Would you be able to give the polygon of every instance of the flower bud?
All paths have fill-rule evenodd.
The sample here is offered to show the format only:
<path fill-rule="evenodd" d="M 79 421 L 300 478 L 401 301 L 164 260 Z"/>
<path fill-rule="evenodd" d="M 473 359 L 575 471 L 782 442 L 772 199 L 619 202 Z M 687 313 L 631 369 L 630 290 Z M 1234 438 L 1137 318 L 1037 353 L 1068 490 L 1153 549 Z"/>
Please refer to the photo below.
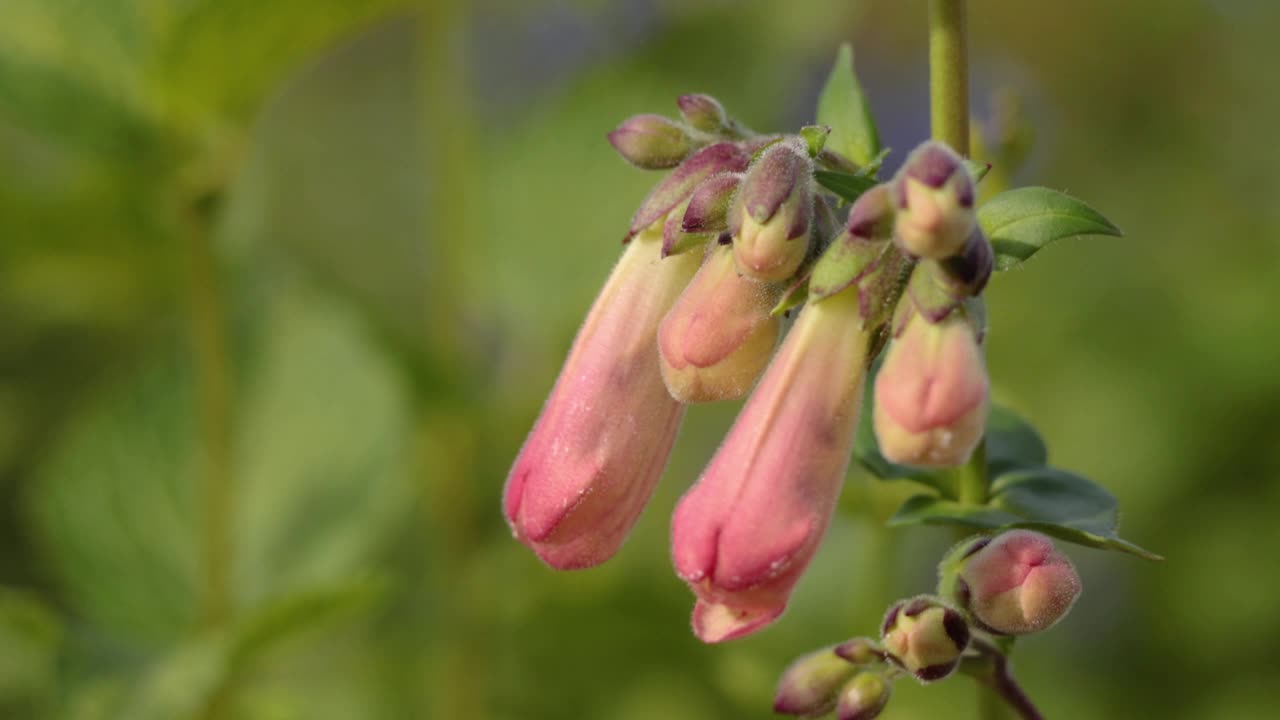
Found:
<path fill-rule="evenodd" d="M 656 342 L 657 326 L 697 269 L 697 255 L 688 254 L 659 259 L 660 239 L 653 233 L 644 233 L 628 245 L 586 318 L 555 385 L 508 476 L 504 493 L 504 513 L 516 537 L 550 566 L 561 569 L 590 567 L 614 555 L 648 500 L 665 465 L 683 414 L 683 406 L 671 398 L 661 377 Z"/>
<path fill-rule="evenodd" d="M 705 642 L 718 642 L 743 636 L 766 626 L 783 612 L 792 589 L 811 559 L 829 523 L 851 454 L 860 401 L 868 339 L 861 320 L 857 293 L 847 291 L 804 308 L 703 475 L 678 503 L 672 522 L 673 559 L 677 572 L 698 597 L 693 616 L 693 632 Z"/>
<path fill-rule="evenodd" d="M 938 324 L 931 324 L 918 315 L 909 320 L 901 336 L 892 342 L 875 383 L 874 427 L 882 455 L 892 462 L 905 465 L 946 467 L 964 463 L 983 436 L 987 412 L 988 380 L 982 355 L 972 329 L 959 313 L 954 313 Z"/>
<path fill-rule="evenodd" d="M 770 282 L 782 281 L 790 277 L 802 263 L 808 250 L 809 227 L 813 211 L 812 161 L 800 141 L 784 140 L 768 146 L 748 171 L 730 219 L 734 240 L 735 259 L 740 273 L 755 280 Z"/>
<path fill-rule="evenodd" d="M 673 168 L 685 159 L 696 147 L 684 127 L 668 119 L 654 114 L 642 114 L 630 118 L 608 135 L 608 140 L 624 159 L 638 167 L 651 170 Z"/>
<path fill-rule="evenodd" d="M 1067 614 L 1081 592 L 1081 582 L 1071 561 L 1055 547 L 1049 537 L 1027 530 L 1012 530 L 971 548 L 968 556 L 962 559 L 954 588 L 955 601 L 970 612 L 981 625 L 995 633 L 1016 635 L 1042 631 L 1052 626 Z"/>
<path fill-rule="evenodd" d="M 743 397 L 765 368 L 773 351 L 781 322 L 770 314 L 784 288 L 780 285 L 754 282 L 738 275 L 734 267 L 732 249 L 728 246 L 715 246 L 710 249 L 702 266 L 660 325 L 658 338 L 663 377 L 673 397 L 682 402 L 706 402 Z"/>
<path fill-rule="evenodd" d="M 858 665 L 866 665 L 885 659 L 885 653 L 876 643 L 869 638 L 853 638 L 835 647 L 834 652 L 848 662 Z"/>
<path fill-rule="evenodd" d="M 666 218 L 674 210 L 690 197 L 701 183 L 709 177 L 726 172 L 742 172 L 750 162 L 750 155 L 744 148 L 732 143 L 725 142 L 710 145 L 693 154 L 655 186 L 646 197 L 633 216 L 629 230 L 624 240 L 628 240 Z"/>
<path fill-rule="evenodd" d="M 857 668 L 836 655 L 830 647 L 800 657 L 785 670 L 779 682 L 773 706 L 776 713 L 804 717 L 817 717 L 828 713 L 835 707 L 842 688 L 857 672 Z"/>
<path fill-rule="evenodd" d="M 839 697 L 836 716 L 838 720 L 873 720 L 880 715 L 889 702 L 891 694 L 891 686 L 882 674 L 865 672 L 858 675 L 841 690 Z"/>
<path fill-rule="evenodd" d="M 943 259 L 960 253 L 977 223 L 974 207 L 974 182 L 961 157 L 943 143 L 931 141 L 920 146 L 910 154 L 893 182 L 895 199 L 898 209 L 895 238 L 905 252 L 917 257 Z"/>
<path fill-rule="evenodd" d="M 882 642 L 890 660 L 912 673 L 920 681 L 927 682 L 943 678 L 955 670 L 970 640 L 970 629 L 960 613 L 944 605 L 936 599 L 925 596 L 897 603 L 887 612 L 882 628 Z"/>
<path fill-rule="evenodd" d="M 713 133 L 721 130 L 728 125 L 727 115 L 722 105 L 713 97 L 703 94 L 688 94 L 680 96 L 676 101 L 683 119 L 692 127 L 703 132 Z"/>

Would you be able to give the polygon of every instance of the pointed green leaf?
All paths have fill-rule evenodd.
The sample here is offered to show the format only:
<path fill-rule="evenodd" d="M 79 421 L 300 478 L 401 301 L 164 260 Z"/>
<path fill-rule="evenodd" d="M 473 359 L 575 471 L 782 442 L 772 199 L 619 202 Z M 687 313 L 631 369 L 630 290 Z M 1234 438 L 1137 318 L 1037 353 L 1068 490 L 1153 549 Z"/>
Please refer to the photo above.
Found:
<path fill-rule="evenodd" d="M 1042 467 L 1047 463 L 1048 453 L 1045 443 L 1033 426 L 1008 408 L 992 404 L 986 428 L 986 449 L 989 475 L 995 477 L 1017 468 L 1031 468 Z"/>
<path fill-rule="evenodd" d="M 823 186 L 834 193 L 847 202 L 851 203 L 855 201 L 865 192 L 878 183 L 875 179 L 861 174 L 855 174 L 833 171 L 819 170 L 814 173 L 816 180 Z"/>
<path fill-rule="evenodd" d="M 937 496 L 924 494 L 914 496 L 906 501 L 889 521 L 890 527 L 916 524 L 953 525 L 981 530 L 999 530 L 1015 528 L 1031 529 L 1083 546 L 1124 552 L 1151 560 L 1162 558 L 1118 536 L 1118 511 L 1116 499 L 1106 490 L 1092 481 L 1072 473 L 1051 468 L 1013 471 L 1000 477 L 992 485 L 992 498 L 986 506 L 969 506 Z"/>
<path fill-rule="evenodd" d="M 1068 237 L 1087 235 L 1122 236 L 1121 231 L 1102 215 L 1081 201 L 1063 193 L 1043 187 L 1024 187 L 1001 193 L 980 208 L 978 214 L 980 225 L 990 240 L 996 255 L 996 270 L 1008 270 L 1022 263 L 1051 242 Z"/>
<path fill-rule="evenodd" d="M 853 49 L 849 43 L 844 43 L 839 49 L 835 63 L 819 98 L 817 110 L 817 123 L 833 128 L 826 147 L 842 154 L 859 165 L 866 165 L 881 151 L 878 133 L 863 91 L 857 80 L 854 69 Z"/>

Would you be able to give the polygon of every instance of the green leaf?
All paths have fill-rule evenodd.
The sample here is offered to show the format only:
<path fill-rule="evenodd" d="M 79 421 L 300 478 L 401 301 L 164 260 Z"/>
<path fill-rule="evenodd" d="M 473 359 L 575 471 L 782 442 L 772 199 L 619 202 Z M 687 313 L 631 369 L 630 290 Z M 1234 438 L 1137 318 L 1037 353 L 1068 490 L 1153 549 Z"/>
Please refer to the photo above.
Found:
<path fill-rule="evenodd" d="M 33 594 L 0 586 L 0 717 L 43 717 L 48 716 L 37 709 L 49 702 L 56 687 L 57 663 L 64 630 L 56 615 Z"/>
<path fill-rule="evenodd" d="M 986 450 L 989 475 L 995 477 L 1017 468 L 1035 468 L 1047 465 L 1048 451 L 1043 440 L 1031 424 L 1006 407 L 992 403 L 986 426 Z"/>
<path fill-rule="evenodd" d="M 1063 193 L 1043 187 L 1024 187 L 998 194 L 978 210 L 979 223 L 991 242 L 996 255 L 996 270 L 1008 270 L 1022 263 L 1048 244 L 1062 238 L 1087 235 L 1121 236 L 1122 232 L 1103 216 L 1081 201 Z"/>
<path fill-rule="evenodd" d="M 865 192 L 878 183 L 875 179 L 861 174 L 853 174 L 834 171 L 818 170 L 814 174 L 818 182 L 844 200 L 851 203 L 855 201 Z"/>
<path fill-rule="evenodd" d="M 253 305 L 261 320 L 248 334 L 237 403 L 234 583 L 237 607 L 251 608 L 289 594 L 354 579 L 366 573 L 408 514 L 413 493 L 409 472 L 412 423 L 406 384 L 354 311 L 326 295 L 277 279 L 274 296 Z M 73 608 L 108 636 L 136 644 L 167 645 L 186 635 L 197 619 L 199 580 L 198 461 L 191 369 L 183 359 L 157 364 L 100 396 L 51 449 L 51 459 L 32 491 L 31 511 L 39 540 Z"/>
<path fill-rule="evenodd" d="M 852 44 L 846 43 L 839 48 L 834 65 L 818 100 L 817 123 L 833 128 L 826 147 L 847 157 L 859 165 L 866 165 L 880 152 L 880 143 L 877 130 L 862 89 L 855 75 Z"/>
<path fill-rule="evenodd" d="M 187 121 L 199 121 L 210 112 L 220 112 L 246 122 L 276 84 L 304 60 L 411 3 L 407 0 L 367 0 L 359 3 L 346 0 L 279 0 L 264 3 L 257 0 L 196 0 L 166 35 L 155 65 L 161 89 Z"/>
<path fill-rule="evenodd" d="M 1116 499 L 1105 489 L 1090 480 L 1068 472 L 1051 468 L 1012 471 L 993 482 L 991 500 L 986 506 L 968 506 L 933 495 L 923 494 L 910 497 L 889 521 L 890 527 L 915 524 L 952 525 L 988 531 L 1016 528 L 1032 529 L 1083 546 L 1124 552 L 1151 560 L 1163 558 L 1117 536 L 1118 512 Z"/>

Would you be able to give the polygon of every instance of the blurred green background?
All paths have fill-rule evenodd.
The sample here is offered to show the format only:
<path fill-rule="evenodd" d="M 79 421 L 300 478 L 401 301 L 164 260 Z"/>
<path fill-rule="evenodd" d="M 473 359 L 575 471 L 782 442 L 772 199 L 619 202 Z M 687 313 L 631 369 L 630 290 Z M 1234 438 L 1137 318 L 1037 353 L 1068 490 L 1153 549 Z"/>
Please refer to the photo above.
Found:
<path fill-rule="evenodd" d="M 0 13 L 0 716 L 7 718 L 767 718 L 776 675 L 795 654 L 869 630 L 890 600 L 930 589 L 934 563 L 952 536 L 941 528 L 886 532 L 879 524 L 909 490 L 851 472 L 840 515 L 781 623 L 757 636 L 717 648 L 699 645 L 686 627 L 692 597 L 669 569 L 668 514 L 732 420 L 734 406 L 693 408 L 659 493 L 620 556 L 597 570 L 554 574 L 510 538 L 497 502 L 507 469 L 541 404 L 579 322 L 614 259 L 631 211 L 656 177 L 625 166 L 603 139 L 628 114 L 673 111 L 677 93 L 710 92 L 757 130 L 792 129 L 807 121 L 837 44 L 849 39 L 893 165 L 928 132 L 923 0 L 421 0 L 4 0 Z M 1260 0 L 972 1 L 974 113 L 981 121 L 998 90 L 1020 96 L 1036 145 L 1015 181 L 1048 185 L 1087 199 L 1128 234 L 1060 243 L 991 284 L 989 352 L 996 397 L 1033 420 L 1049 440 L 1054 463 L 1097 478 L 1121 499 L 1126 537 L 1169 558 L 1162 564 L 1072 547 L 1087 593 L 1058 630 L 1020 644 L 1016 669 L 1049 718 L 1274 718 L 1280 641 L 1280 521 L 1280 198 L 1275 130 L 1280 119 L 1280 5 Z M 928 689 L 901 682 L 886 718 L 972 717 L 974 688 L 957 679 Z"/>

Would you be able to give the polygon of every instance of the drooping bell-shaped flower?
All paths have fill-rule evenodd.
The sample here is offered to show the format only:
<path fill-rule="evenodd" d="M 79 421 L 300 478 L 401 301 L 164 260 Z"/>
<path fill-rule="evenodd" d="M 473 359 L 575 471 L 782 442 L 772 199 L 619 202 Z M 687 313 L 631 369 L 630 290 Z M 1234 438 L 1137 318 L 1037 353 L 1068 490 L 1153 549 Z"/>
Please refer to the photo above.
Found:
<path fill-rule="evenodd" d="M 952 466 L 964 463 L 983 436 L 986 420 L 989 385 L 982 354 L 972 329 L 957 311 L 935 325 L 918 315 L 911 318 L 900 336 L 892 342 L 875 383 L 874 427 L 882 454 L 893 463 L 921 466 Z"/>
<path fill-rule="evenodd" d="M 738 398 L 746 394 L 767 364 L 775 346 L 781 320 L 770 313 L 785 288 L 779 284 L 760 283 L 740 276 L 735 269 L 732 248 L 726 245 L 712 247 L 698 272 L 661 323 L 658 335 L 663 377 L 673 397 L 683 402 L 705 402 Z"/>
<path fill-rule="evenodd" d="M 567 569 L 588 567 L 604 561 L 617 551 L 652 493 L 663 470 L 683 414 L 683 406 L 671 397 L 661 377 L 656 338 L 659 324 L 699 266 L 695 253 L 661 258 L 661 235 L 652 229 L 632 239 L 595 302 L 577 336 L 558 379 L 509 474 L 504 493 L 504 513 L 516 537 L 553 568 Z"/>
<path fill-rule="evenodd" d="M 813 213 L 814 197 L 812 174 L 813 164 L 802 141 L 795 139 L 779 141 L 766 148 L 748 170 L 730 218 L 735 258 L 739 272 L 748 277 L 764 282 L 780 282 L 792 276 L 805 258 L 809 244 L 809 231 Z"/>
<path fill-rule="evenodd" d="M 705 642 L 718 642 L 746 635 L 767 625 L 784 611 L 791 591 L 814 554 L 829 523 L 850 458 L 859 409 L 868 342 L 857 292 L 852 290 L 806 305 L 699 481 L 680 499 L 672 524 L 673 561 L 678 574 L 697 596 L 692 623 L 695 634 Z"/>
<path fill-rule="evenodd" d="M 953 586 L 954 600 L 969 611 L 980 624 L 997 633 L 1017 635 L 1042 631 L 1054 625 L 1067 614 L 1081 592 L 1081 581 L 1071 561 L 1045 535 L 1027 530 L 1012 530 L 991 538 L 974 542 L 959 563 L 958 574 Z"/>

